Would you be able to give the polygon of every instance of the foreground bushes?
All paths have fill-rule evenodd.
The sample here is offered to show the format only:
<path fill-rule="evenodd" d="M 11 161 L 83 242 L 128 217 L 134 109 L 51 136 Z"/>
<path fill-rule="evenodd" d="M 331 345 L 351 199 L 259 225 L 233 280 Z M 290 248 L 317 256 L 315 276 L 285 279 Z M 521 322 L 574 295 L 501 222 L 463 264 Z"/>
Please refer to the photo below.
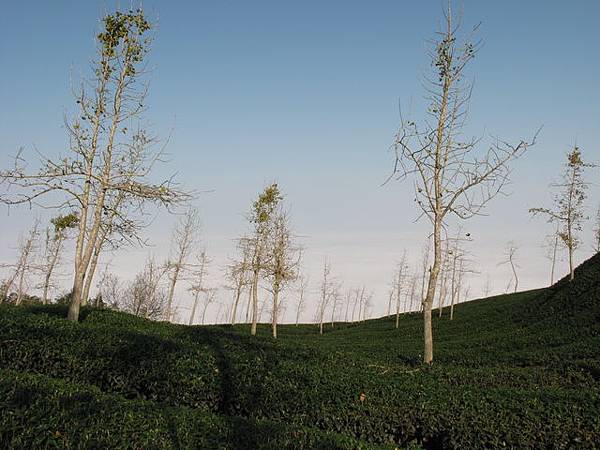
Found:
<path fill-rule="evenodd" d="M 436 321 L 437 357 L 434 368 L 423 368 L 418 364 L 421 341 L 421 317 L 403 317 L 400 330 L 395 330 L 389 318 L 353 326 L 339 325 L 320 337 L 312 327 L 282 327 L 280 341 L 248 337 L 246 328 L 216 327 L 188 327 L 152 322 L 112 311 L 84 309 L 80 325 L 67 322 L 60 307 L 0 307 L 0 428 L 2 446 L 13 448 L 45 447 L 78 448 L 206 448 L 364 448 L 364 444 L 444 448 L 593 448 L 600 443 L 600 282 L 600 257 L 579 268 L 577 281 L 549 289 L 501 297 L 457 306 L 455 321 Z"/>
<path fill-rule="evenodd" d="M 98 389 L 85 387 L 33 375 L 26 375 L 0 370 L 0 447 L 10 449 L 72 448 L 83 449 L 252 449 L 295 449 L 299 448 L 332 449 L 382 449 L 387 447 L 366 444 L 347 437 L 317 430 L 264 421 L 254 421 L 236 417 L 220 417 L 206 410 L 167 406 L 141 401 L 127 401 L 115 396 L 102 394 Z"/>

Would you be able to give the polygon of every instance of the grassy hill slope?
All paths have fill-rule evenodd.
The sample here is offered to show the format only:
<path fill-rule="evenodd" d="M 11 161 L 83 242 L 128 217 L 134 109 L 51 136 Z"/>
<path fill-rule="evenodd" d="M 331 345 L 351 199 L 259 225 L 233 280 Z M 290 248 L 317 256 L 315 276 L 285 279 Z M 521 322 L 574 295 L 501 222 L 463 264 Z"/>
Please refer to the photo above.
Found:
<path fill-rule="evenodd" d="M 321 337 L 314 326 L 282 326 L 277 342 L 269 338 L 266 324 L 257 339 L 248 335 L 248 326 L 191 327 L 150 322 L 125 314 L 104 310 L 84 309 L 79 325 L 64 320 L 65 308 L 0 306 L 0 448 L 324 448 L 594 448 L 600 441 L 600 253 L 577 269 L 575 281 L 562 280 L 551 288 L 489 298 L 457 305 L 453 322 L 445 316 L 434 321 L 435 363 L 431 368 L 420 366 L 422 326 L 419 314 L 403 315 L 399 331 L 390 317 L 354 324 L 329 324 Z"/>

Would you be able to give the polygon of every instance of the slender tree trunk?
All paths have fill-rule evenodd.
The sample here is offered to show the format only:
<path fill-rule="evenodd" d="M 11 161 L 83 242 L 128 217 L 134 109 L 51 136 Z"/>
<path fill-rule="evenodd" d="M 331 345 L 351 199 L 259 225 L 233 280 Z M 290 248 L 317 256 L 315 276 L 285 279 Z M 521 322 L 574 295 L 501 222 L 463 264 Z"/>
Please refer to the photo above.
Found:
<path fill-rule="evenodd" d="M 359 299 L 360 292 L 358 289 L 355 293 L 355 300 L 353 304 L 352 315 L 352 322 L 356 321 L 355 320 L 355 312 L 357 304 Z"/>
<path fill-rule="evenodd" d="M 350 297 L 347 297 L 346 300 L 346 308 L 345 313 L 344 320 L 347 324 L 348 321 L 349 311 L 350 300 L 351 302 Z"/>
<path fill-rule="evenodd" d="M 276 339 L 277 337 L 277 328 L 278 314 L 278 310 L 279 304 L 278 306 L 279 292 L 279 288 L 278 286 L 274 289 L 273 296 L 273 301 L 272 324 L 272 337 Z"/>
<path fill-rule="evenodd" d="M 518 282 L 519 282 L 515 266 L 511 255 L 510 262 L 510 263 L 515 281 L 514 292 L 516 293 L 518 289 Z"/>
<path fill-rule="evenodd" d="M 322 336 L 323 332 L 323 326 L 325 309 L 324 300 L 322 306 L 321 304 L 320 313 L 320 317 L 319 332 Z"/>
<path fill-rule="evenodd" d="M 205 317 L 207 309 L 209 305 L 208 301 L 204 303 L 202 315 L 201 322 L 203 326 L 205 323 Z"/>
<path fill-rule="evenodd" d="M 248 299 L 246 307 L 245 322 L 246 323 L 250 323 L 250 316 L 252 300 L 252 286 L 251 284 L 248 290 Z"/>
<path fill-rule="evenodd" d="M 92 258 L 85 278 L 84 285 L 84 289 L 82 297 L 82 306 L 88 305 L 89 297 L 92 283 L 96 270 L 101 250 L 99 247 L 97 250 L 95 250 Z"/>
<path fill-rule="evenodd" d="M 559 240 L 558 233 L 558 228 L 555 236 L 553 250 L 552 258 L 551 273 L 551 281 L 550 285 L 554 285 L 554 277 L 555 269 L 556 259 L 558 244 L 558 238 Z"/>
<path fill-rule="evenodd" d="M 243 286 L 238 286 L 236 290 L 236 294 L 234 302 L 232 314 L 231 319 L 231 325 L 235 325 L 236 321 L 237 311 L 238 306 L 242 291 Z"/>
<path fill-rule="evenodd" d="M 199 297 L 200 291 L 196 291 L 194 296 L 194 300 L 190 316 L 189 323 L 190 326 L 194 324 L 193 323 L 195 317 L 197 306 L 199 299 Z"/>
<path fill-rule="evenodd" d="M 58 232 L 56 239 L 54 250 L 44 278 L 43 294 L 42 301 L 44 305 L 48 304 L 48 294 L 50 286 L 50 281 L 58 259 L 62 246 L 63 238 L 62 233 Z"/>
<path fill-rule="evenodd" d="M 429 364 L 433 363 L 433 342 L 432 319 L 432 308 L 437 284 L 437 280 L 440 268 L 441 252 L 441 230 L 442 232 L 441 214 L 438 214 L 434 224 L 434 230 L 433 234 L 434 244 L 434 260 L 430 271 L 427 292 L 427 294 L 423 302 L 424 332 L 424 354 L 423 359 L 424 363 Z"/>
<path fill-rule="evenodd" d="M 171 321 L 173 316 L 173 301 L 176 284 L 178 280 L 179 272 L 180 274 L 181 262 L 179 261 L 175 264 L 173 275 L 171 279 L 167 300 L 167 318 L 166 316 L 167 321 Z"/>
<path fill-rule="evenodd" d="M 456 295 L 452 297 L 452 301 L 450 311 L 450 320 L 453 320 L 454 305 L 460 301 L 460 295 L 462 287 L 462 281 L 464 272 L 463 271 L 463 260 L 461 259 L 458 276 L 458 282 L 457 284 Z"/>
<path fill-rule="evenodd" d="M 258 284 L 259 272 L 255 269 L 253 276 L 252 291 L 252 318 L 251 331 L 251 335 L 255 336 L 257 331 L 258 313 Z"/>
<path fill-rule="evenodd" d="M 22 266 L 21 269 L 19 276 L 19 281 L 18 285 L 17 296 L 15 304 L 20 305 L 22 301 L 23 292 L 24 288 L 24 279 L 26 270 L 26 266 Z"/>
<path fill-rule="evenodd" d="M 68 320 L 77 322 L 79 317 L 84 280 L 85 273 L 76 273 L 74 280 L 72 294 L 72 300 L 69 306 L 68 315 Z"/>

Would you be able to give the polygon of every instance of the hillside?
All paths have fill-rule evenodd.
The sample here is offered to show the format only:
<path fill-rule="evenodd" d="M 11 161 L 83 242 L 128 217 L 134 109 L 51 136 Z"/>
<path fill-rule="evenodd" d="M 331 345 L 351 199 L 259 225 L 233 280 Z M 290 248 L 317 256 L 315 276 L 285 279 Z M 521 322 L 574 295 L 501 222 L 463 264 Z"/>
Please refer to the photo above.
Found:
<path fill-rule="evenodd" d="M 551 288 L 493 297 L 458 305 L 453 321 L 435 318 L 435 364 L 431 367 L 420 366 L 422 324 L 419 314 L 402 316 L 400 330 L 394 329 L 394 318 L 383 318 L 359 324 L 329 324 L 323 337 L 314 326 L 281 326 L 279 340 L 272 341 L 264 324 L 260 338 L 249 337 L 247 326 L 192 327 L 150 322 L 122 313 L 86 308 L 78 325 L 65 320 L 62 306 L 24 307 L 0 306 L 0 448 L 233 448 L 321 448 L 326 449 L 419 448 L 596 448 L 600 440 L 600 253 L 577 268 L 575 281 L 562 280 Z"/>

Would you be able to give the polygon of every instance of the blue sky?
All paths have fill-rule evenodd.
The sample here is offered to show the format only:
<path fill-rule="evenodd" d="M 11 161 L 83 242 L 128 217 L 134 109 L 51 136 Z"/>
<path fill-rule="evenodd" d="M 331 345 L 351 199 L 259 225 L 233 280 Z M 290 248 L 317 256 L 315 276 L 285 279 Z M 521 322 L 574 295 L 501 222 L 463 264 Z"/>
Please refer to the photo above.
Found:
<path fill-rule="evenodd" d="M 413 105 L 415 119 L 422 116 L 421 74 L 428 69 L 425 47 L 441 17 L 442 1 L 215 1 L 144 1 L 148 15 L 157 19 L 156 38 L 149 59 L 152 69 L 148 120 L 162 137 L 174 130 L 169 149 L 172 160 L 163 173 L 177 172 L 179 180 L 192 189 L 215 191 L 197 200 L 203 220 L 203 241 L 215 257 L 214 282 L 232 250 L 231 240 L 245 231 L 243 214 L 264 184 L 277 179 L 287 196 L 296 229 L 307 245 L 307 271 L 315 275 L 324 256 L 331 257 L 334 272 L 348 284 L 368 284 L 382 300 L 394 261 L 406 247 L 415 260 L 427 232 L 426 222 L 412 223 L 418 214 L 411 202 L 411 183 L 380 186 L 391 168 L 389 147 L 398 122 L 398 104 Z M 475 82 L 469 133 L 497 135 L 513 141 L 529 137 L 541 125 L 545 125 L 537 146 L 515 166 L 511 198 L 499 198 L 487 211 L 489 215 L 466 225 L 474 234 L 473 252 L 484 274 L 491 273 L 498 290 L 505 285 L 509 274 L 497 265 L 507 239 L 522 244 L 522 287 L 541 286 L 547 279 L 540 238 L 549 230 L 542 220 L 532 222 L 526 209 L 550 203 L 547 185 L 559 175 L 564 154 L 576 139 L 589 160 L 600 161 L 600 101 L 597 20 L 600 14 L 598 1 L 466 1 L 454 4 L 463 8 L 466 28 L 482 21 L 480 35 L 485 43 L 468 71 Z M 73 110 L 69 84 L 87 74 L 102 13 L 115 10 L 115 1 L 84 1 L 20 2 L 3 0 L 0 30 L 0 165 L 5 166 L 18 147 L 55 154 L 66 146 L 63 116 Z M 1 224 L 0 260 L 11 260 L 16 237 L 37 212 L 13 211 Z M 164 215 L 147 231 L 155 246 L 149 250 L 161 256 L 168 251 L 168 232 L 175 219 Z M 131 257 L 143 258 L 148 249 L 113 255 L 113 265 L 127 267 Z M 600 201 L 597 185 L 590 188 L 590 215 Z M 481 276 L 473 281 L 474 291 L 479 290 Z M 589 254 L 588 243 L 579 254 L 581 258 Z"/>

